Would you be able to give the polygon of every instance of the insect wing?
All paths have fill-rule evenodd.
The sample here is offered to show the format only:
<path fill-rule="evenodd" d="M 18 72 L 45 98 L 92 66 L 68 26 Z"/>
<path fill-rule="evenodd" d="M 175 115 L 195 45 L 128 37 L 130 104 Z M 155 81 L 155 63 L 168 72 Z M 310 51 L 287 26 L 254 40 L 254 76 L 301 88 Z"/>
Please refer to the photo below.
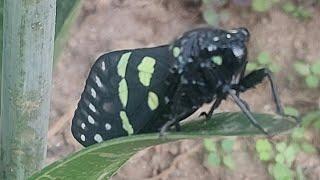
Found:
<path fill-rule="evenodd" d="M 82 94 L 72 122 L 72 132 L 74 136 L 82 145 L 86 146 L 109 139 L 121 136 L 130 135 L 139 132 L 147 122 L 154 120 L 164 105 L 164 97 L 168 88 L 164 82 L 169 72 L 170 64 L 168 53 L 168 46 L 160 46 L 162 47 L 131 50 L 119 51 L 108 53 L 100 57 L 93 66 L 89 74 L 84 91 Z"/>

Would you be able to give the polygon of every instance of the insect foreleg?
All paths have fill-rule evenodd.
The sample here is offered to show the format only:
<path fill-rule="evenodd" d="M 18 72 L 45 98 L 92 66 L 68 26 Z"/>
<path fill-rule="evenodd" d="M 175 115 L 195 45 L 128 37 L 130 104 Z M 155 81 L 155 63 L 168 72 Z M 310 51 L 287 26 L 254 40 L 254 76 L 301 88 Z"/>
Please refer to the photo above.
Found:
<path fill-rule="evenodd" d="M 281 105 L 280 99 L 278 94 L 276 84 L 275 86 L 274 80 L 271 73 L 268 69 L 264 68 L 262 69 L 261 69 L 253 71 L 240 80 L 239 84 L 236 86 L 238 86 L 236 89 L 241 92 L 244 92 L 249 89 L 254 87 L 263 81 L 264 78 L 267 77 L 270 83 L 272 94 L 272 96 L 276 106 L 276 112 L 281 115 L 284 115 L 282 106 Z"/>
<path fill-rule="evenodd" d="M 253 116 L 251 112 L 246 106 L 243 102 L 245 102 L 237 96 L 235 91 L 229 87 L 226 86 L 225 91 L 230 95 L 232 99 L 238 106 L 247 117 L 253 125 L 263 132 L 265 134 L 269 136 L 269 134 L 257 121 Z"/>
<path fill-rule="evenodd" d="M 243 68 L 242 69 L 241 73 L 240 74 L 240 80 L 242 80 L 245 75 L 246 67 L 248 62 L 246 61 Z M 236 94 L 239 98 L 240 92 L 241 91 L 238 91 L 237 90 Z"/>

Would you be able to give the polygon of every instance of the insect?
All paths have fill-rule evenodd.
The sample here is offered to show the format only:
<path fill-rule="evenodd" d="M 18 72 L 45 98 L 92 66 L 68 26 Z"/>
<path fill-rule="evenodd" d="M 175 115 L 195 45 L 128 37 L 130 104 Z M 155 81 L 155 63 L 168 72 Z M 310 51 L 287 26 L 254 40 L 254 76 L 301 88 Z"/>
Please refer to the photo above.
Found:
<path fill-rule="evenodd" d="M 205 103 L 214 102 L 208 114 L 204 112 L 201 114 L 210 117 L 215 109 L 220 105 L 221 101 L 229 97 L 235 102 L 254 126 L 266 134 L 269 134 L 257 122 L 250 111 L 248 104 L 240 98 L 240 94 L 262 82 L 265 77 L 269 80 L 277 113 L 283 115 L 283 112 L 273 79 L 268 69 L 259 69 L 245 75 L 245 70 L 247 62 L 247 49 L 246 44 L 249 40 L 250 34 L 246 28 L 238 28 L 230 30 L 225 30 L 208 27 L 195 29 L 185 33 L 170 44 L 151 48 L 124 50 L 107 53 L 98 58 L 91 70 L 73 118 L 71 130 L 75 139 L 83 145 L 87 146 L 117 137 L 148 132 L 159 132 L 163 135 L 170 126 L 175 126 L 176 130 L 180 130 L 179 122 L 192 114 Z"/>

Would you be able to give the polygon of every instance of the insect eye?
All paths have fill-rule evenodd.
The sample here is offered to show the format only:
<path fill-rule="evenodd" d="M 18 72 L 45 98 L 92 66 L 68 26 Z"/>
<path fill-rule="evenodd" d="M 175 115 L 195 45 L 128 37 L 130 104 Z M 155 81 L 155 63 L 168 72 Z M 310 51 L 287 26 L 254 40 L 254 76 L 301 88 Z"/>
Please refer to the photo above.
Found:
<path fill-rule="evenodd" d="M 240 33 L 246 42 L 249 40 L 250 36 L 250 35 L 249 31 L 245 28 L 238 28 L 239 33 Z"/>
<path fill-rule="evenodd" d="M 248 29 L 244 28 L 238 28 L 238 31 L 246 37 L 249 38 L 250 37 L 250 33 L 249 33 Z"/>
<path fill-rule="evenodd" d="M 246 42 L 248 41 L 250 37 L 250 32 L 245 28 L 241 27 L 239 28 L 233 29 L 229 31 L 232 35 L 233 34 L 239 38 L 240 38 L 244 41 Z"/>

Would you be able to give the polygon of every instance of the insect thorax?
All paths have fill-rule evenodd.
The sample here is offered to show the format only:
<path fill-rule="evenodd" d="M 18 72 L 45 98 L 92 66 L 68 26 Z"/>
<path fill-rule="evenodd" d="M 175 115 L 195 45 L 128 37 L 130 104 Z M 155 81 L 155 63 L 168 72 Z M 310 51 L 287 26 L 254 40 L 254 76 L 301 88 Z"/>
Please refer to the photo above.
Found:
<path fill-rule="evenodd" d="M 186 80 L 194 83 L 195 79 L 188 79 L 188 74 L 192 74 L 192 78 L 198 77 L 198 79 L 204 70 L 218 75 L 218 79 L 227 83 L 230 82 L 242 72 L 245 68 L 247 52 L 246 43 L 249 37 L 249 33 L 246 29 L 242 28 L 235 29 L 228 31 L 220 29 L 206 28 L 201 28 L 187 32 L 180 38 L 173 42 L 170 47 L 170 51 L 175 59 L 175 63 L 173 67 L 173 71 L 182 76 L 181 82 L 186 84 Z"/>

